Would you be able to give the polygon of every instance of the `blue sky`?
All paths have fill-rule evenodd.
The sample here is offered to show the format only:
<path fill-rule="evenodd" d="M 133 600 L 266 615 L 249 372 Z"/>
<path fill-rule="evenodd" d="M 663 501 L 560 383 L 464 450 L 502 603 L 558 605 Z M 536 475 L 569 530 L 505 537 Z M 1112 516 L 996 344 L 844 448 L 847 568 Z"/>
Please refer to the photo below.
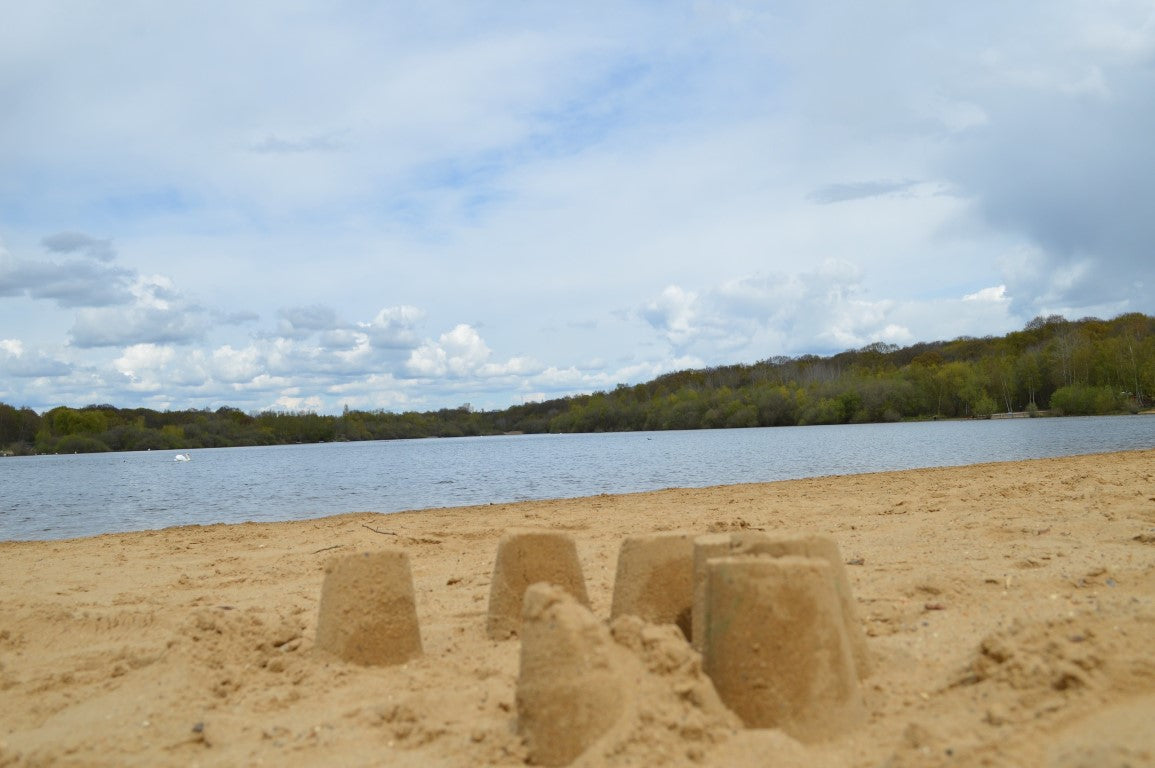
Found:
<path fill-rule="evenodd" d="M 1155 3 L 1119 1 L 994 3 L 621 2 L 605 3 L 37 2 L 0 4 L 0 401 L 38 409 L 99 403 L 169 409 L 233 406 L 246 410 L 492 408 L 641 381 L 670 370 L 858 347 L 1006 333 L 1042 313 L 1079 317 L 1155 311 Z"/>

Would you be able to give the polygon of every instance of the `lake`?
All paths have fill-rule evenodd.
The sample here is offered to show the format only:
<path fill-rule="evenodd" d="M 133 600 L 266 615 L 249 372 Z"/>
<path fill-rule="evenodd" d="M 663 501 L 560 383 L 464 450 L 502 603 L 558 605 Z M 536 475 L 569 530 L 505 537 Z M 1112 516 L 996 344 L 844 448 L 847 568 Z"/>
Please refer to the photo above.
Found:
<path fill-rule="evenodd" d="M 173 461 L 177 451 L 0 458 L 0 540 L 56 539 L 193 524 L 301 520 L 354 511 L 381 512 L 729 484 L 1155 448 L 1155 415 L 762 428 L 753 429 L 453 438 L 192 450 L 188 462 Z"/>

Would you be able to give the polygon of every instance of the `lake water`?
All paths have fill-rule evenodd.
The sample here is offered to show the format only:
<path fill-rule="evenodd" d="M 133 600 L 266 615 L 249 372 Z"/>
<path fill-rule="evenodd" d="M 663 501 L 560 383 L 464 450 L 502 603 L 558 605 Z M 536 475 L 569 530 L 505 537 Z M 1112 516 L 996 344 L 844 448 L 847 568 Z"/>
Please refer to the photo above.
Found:
<path fill-rule="evenodd" d="M 190 524 L 297 520 L 355 511 L 380 512 L 728 484 L 1151 448 L 1155 448 L 1155 415 L 795 427 L 727 430 L 485 437 L 190 450 L 191 462 L 174 462 L 175 451 L 0 458 L 0 540 L 56 539 Z"/>

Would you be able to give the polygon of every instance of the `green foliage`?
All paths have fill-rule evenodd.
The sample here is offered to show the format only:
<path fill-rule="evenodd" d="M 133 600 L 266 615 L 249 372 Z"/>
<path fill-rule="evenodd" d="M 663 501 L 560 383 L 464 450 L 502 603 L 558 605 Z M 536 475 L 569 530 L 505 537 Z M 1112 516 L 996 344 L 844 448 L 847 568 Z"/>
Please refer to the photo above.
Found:
<path fill-rule="evenodd" d="M 971 404 L 973 417 L 978 418 L 987 419 L 991 418 L 997 407 L 995 402 L 987 393 L 980 393 L 977 397 Z"/>
<path fill-rule="evenodd" d="M 102 432 L 108 428 L 108 419 L 102 411 L 93 409 L 74 410 L 70 408 L 62 407 L 50 412 L 52 416 L 50 424 L 54 434 L 59 436 L 80 435 L 93 435 Z"/>
<path fill-rule="evenodd" d="M 609 391 L 520 405 L 500 411 L 478 412 L 466 406 L 430 412 L 353 411 L 346 408 L 340 416 L 324 416 L 309 412 L 246 414 L 234 408 L 158 412 L 147 409 L 118 409 L 110 405 L 55 408 L 41 415 L 0 403 L 0 449 L 14 453 L 143 450 L 526 433 L 689 429 L 878 422 L 934 418 L 989 418 L 997 412 L 1022 411 L 1037 417 L 1045 407 L 1058 414 L 1097 414 L 1149 408 L 1155 387 L 1155 318 L 1131 313 L 1108 321 L 1091 318 L 1072 322 L 1058 316 L 1033 319 L 1023 330 L 998 338 L 963 337 L 952 341 L 921 343 L 903 348 L 879 343 L 829 356 L 774 357 L 757 363 L 672 372 L 640 385 L 620 385 Z"/>
<path fill-rule="evenodd" d="M 12 452 L 19 454 L 30 453 L 33 449 L 33 442 L 41 427 L 41 417 L 30 408 L 22 408 L 18 409 L 0 402 L 0 449 L 6 448 Z"/>
<path fill-rule="evenodd" d="M 71 434 L 59 439 L 55 444 L 55 453 L 92 453 L 107 452 L 111 449 L 100 440 L 84 435 Z"/>
<path fill-rule="evenodd" d="M 807 404 L 802 410 L 799 416 L 798 425 L 804 425 L 838 424 L 846 421 L 844 405 L 841 401 L 830 398 L 821 398 Z"/>
<path fill-rule="evenodd" d="M 1119 395 L 1108 386 L 1091 386 L 1079 384 L 1063 387 L 1055 391 L 1051 399 L 1051 409 L 1060 415 L 1097 415 L 1110 413 L 1119 409 L 1121 405 Z"/>

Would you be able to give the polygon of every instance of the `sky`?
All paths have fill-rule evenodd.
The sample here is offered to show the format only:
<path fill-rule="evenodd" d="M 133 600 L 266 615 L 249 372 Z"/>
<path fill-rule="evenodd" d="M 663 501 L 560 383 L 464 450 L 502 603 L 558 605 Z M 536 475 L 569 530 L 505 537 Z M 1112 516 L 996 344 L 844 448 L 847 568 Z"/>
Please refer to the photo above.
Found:
<path fill-rule="evenodd" d="M 583 3 L 152 0 L 0 0 L 0 348 L 0 402 L 42 411 L 59 405 L 296 411 L 492 409 L 641 382 L 670 371 L 856 348 L 1008 333 L 1040 315 L 1107 317 L 1155 309 L 1155 1 L 1093 0 L 810 2 L 595 0 Z"/>

